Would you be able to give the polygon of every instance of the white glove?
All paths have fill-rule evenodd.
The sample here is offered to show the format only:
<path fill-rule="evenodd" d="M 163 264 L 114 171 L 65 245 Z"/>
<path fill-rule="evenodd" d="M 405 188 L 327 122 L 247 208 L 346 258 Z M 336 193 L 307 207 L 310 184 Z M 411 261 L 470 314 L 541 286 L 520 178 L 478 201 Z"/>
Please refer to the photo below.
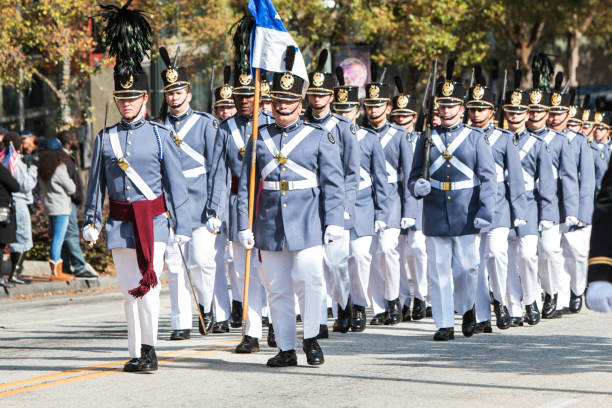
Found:
<path fill-rule="evenodd" d="M 545 220 L 541 220 L 539 224 L 539 227 L 540 231 L 544 231 L 550 229 L 554 227 L 554 223 L 551 221 Z"/>
<path fill-rule="evenodd" d="M 612 311 L 612 283 L 605 281 L 596 281 L 589 284 L 586 293 L 586 304 L 589 309 L 600 312 L 608 312 Z"/>
<path fill-rule="evenodd" d="M 414 191 L 416 196 L 419 197 L 423 197 L 428 195 L 431 191 L 431 186 L 430 182 L 422 178 L 419 178 L 416 182 L 414 186 Z"/>
<path fill-rule="evenodd" d="M 491 223 L 481 218 L 478 218 L 478 217 L 474 219 L 474 227 L 478 229 L 482 229 L 487 227 L 491 225 Z"/>
<path fill-rule="evenodd" d="M 245 230 L 239 231 L 239 240 L 242 245 L 248 250 L 248 249 L 252 249 L 254 246 L 254 237 L 253 232 L 249 229 Z"/>
<path fill-rule="evenodd" d="M 208 231 L 214 234 L 218 233 L 222 225 L 222 221 L 215 217 L 211 217 L 207 220 L 206 225 L 206 229 L 207 227 Z"/>
<path fill-rule="evenodd" d="M 386 228 L 386 224 L 385 222 L 380 220 L 376 220 L 374 225 L 375 229 L 375 233 L 377 233 L 381 232 Z"/>
<path fill-rule="evenodd" d="M 575 226 L 579 224 L 579 220 L 576 217 L 572 216 L 567 216 L 565 220 L 565 223 L 567 227 L 570 227 Z"/>
<path fill-rule="evenodd" d="M 350 214 L 346 211 L 344 211 L 344 220 L 346 221 L 350 220 Z"/>
<path fill-rule="evenodd" d="M 514 222 L 514 227 L 518 227 L 526 225 L 526 220 L 519 219 L 515 219 Z"/>
<path fill-rule="evenodd" d="M 416 220 L 413 218 L 402 218 L 400 224 L 400 225 L 402 229 L 406 229 L 410 228 L 416 224 Z"/>
<path fill-rule="evenodd" d="M 84 240 L 86 241 L 95 243 L 98 240 L 99 236 L 99 231 L 94 226 L 90 225 L 85 225 L 87 226 L 83 227 L 82 234 Z"/>
<path fill-rule="evenodd" d="M 178 234 L 180 235 L 175 235 L 175 241 L 178 245 L 182 245 L 185 244 L 190 241 L 191 238 L 188 236 L 182 235 Z"/>
<path fill-rule="evenodd" d="M 326 227 L 326 228 L 324 236 L 324 244 L 329 244 L 330 242 L 337 241 L 341 239 L 342 239 L 344 232 L 344 228 L 339 226 L 331 225 L 330 225 Z"/>

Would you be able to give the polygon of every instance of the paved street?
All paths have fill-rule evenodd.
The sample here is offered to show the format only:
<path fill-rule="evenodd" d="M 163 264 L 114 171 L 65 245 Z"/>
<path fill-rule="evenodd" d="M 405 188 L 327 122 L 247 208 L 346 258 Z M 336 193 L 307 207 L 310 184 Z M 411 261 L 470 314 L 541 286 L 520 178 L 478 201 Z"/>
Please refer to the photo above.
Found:
<path fill-rule="evenodd" d="M 122 373 L 118 371 L 128 356 L 121 298 L 117 291 L 103 291 L 99 293 L 0 301 L 0 407 L 111 407 L 290 406 L 322 406 L 343 407 L 398 404 L 422 407 L 436 406 L 557 407 L 612 407 L 612 316 L 587 311 L 557 320 L 545 321 L 534 327 L 517 328 L 466 339 L 459 334 L 454 342 L 432 342 L 434 327 L 431 319 L 389 327 L 369 328 L 363 333 L 343 335 L 332 333 L 330 339 L 321 341 L 327 362 L 321 367 L 307 367 L 302 351 L 298 352 L 299 368 L 268 369 L 264 362 L 277 352 L 263 344 L 261 353 L 246 356 L 231 353 L 241 336 L 237 328 L 227 335 L 194 336 L 190 341 L 169 342 L 169 301 L 167 293 L 163 292 L 158 351 L 160 370 L 152 375 Z"/>

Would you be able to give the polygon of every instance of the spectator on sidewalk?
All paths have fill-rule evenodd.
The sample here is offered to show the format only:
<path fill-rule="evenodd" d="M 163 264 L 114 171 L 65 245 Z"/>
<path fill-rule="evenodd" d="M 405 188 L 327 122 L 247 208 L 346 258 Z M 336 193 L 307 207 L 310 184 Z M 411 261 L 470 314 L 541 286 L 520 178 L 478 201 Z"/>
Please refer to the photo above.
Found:
<path fill-rule="evenodd" d="M 15 215 L 13 207 L 11 194 L 19 191 L 19 184 L 12 175 L 11 168 L 15 168 L 12 160 L 5 160 L 7 155 L 11 149 L 11 144 L 9 138 L 4 138 L 0 146 L 0 163 L 4 164 L 0 166 L 0 269 L 1 271 L 4 250 L 7 244 L 14 242 L 16 239 L 16 226 Z M 15 286 L 0 277 L 0 286 L 7 287 Z"/>
<path fill-rule="evenodd" d="M 65 273 L 71 273 L 78 279 L 97 279 L 98 275 L 92 267 L 85 260 L 80 244 L 80 235 L 77 217 L 78 207 L 83 203 L 83 188 L 81 179 L 79 175 L 77 163 L 75 158 L 72 154 L 73 149 L 78 145 L 77 137 L 75 131 L 71 129 L 60 132 L 58 138 L 63 147 L 68 157 L 65 163 L 70 177 L 76 186 L 76 190 L 71 196 L 71 212 L 62 250 L 63 269 Z"/>
<path fill-rule="evenodd" d="M 33 198 L 32 191 L 35 187 L 37 183 L 37 176 L 38 170 L 36 165 L 31 164 L 31 161 L 24 161 L 24 155 L 30 156 L 36 148 L 36 136 L 30 132 L 26 131 L 20 135 L 15 132 L 8 132 L 5 137 L 13 142 L 14 147 L 18 153 L 16 162 L 15 171 L 13 175 L 19 185 L 19 191 L 12 194 L 13 203 L 15 211 L 16 223 L 16 241 L 9 245 L 11 264 L 11 269 L 8 280 L 9 284 L 17 284 L 32 283 L 23 279 L 21 275 L 21 266 L 26 254 L 33 246 L 31 222 L 31 215 L 28 206 L 33 203 Z"/>
<path fill-rule="evenodd" d="M 39 163 L 39 183 L 43 204 L 49 219 L 49 227 L 52 238 L 50 250 L 50 257 L 49 261 L 51 272 L 50 281 L 70 281 L 74 279 L 73 275 L 63 273 L 63 263 L 61 257 L 61 251 L 69 220 L 72 209 L 70 196 L 75 192 L 76 186 L 69 176 L 66 164 L 68 157 L 58 139 L 53 138 L 47 142 L 48 150 L 40 154 Z"/>

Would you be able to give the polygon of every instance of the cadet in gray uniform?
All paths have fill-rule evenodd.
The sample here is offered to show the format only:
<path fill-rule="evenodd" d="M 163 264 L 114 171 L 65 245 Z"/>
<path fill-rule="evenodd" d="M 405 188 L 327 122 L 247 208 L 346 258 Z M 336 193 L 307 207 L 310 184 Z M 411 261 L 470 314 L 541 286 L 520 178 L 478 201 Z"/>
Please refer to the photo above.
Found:
<path fill-rule="evenodd" d="M 277 342 L 280 352 L 266 363 L 272 367 L 296 366 L 298 361 L 295 352 L 296 332 L 294 293 L 298 295 L 304 330 L 303 348 L 309 365 L 323 364 L 324 356 L 316 338 L 319 331 L 320 312 L 324 294 L 323 245 L 342 239 L 344 232 L 344 177 L 338 158 L 340 154 L 334 136 L 319 126 L 302 122 L 299 118 L 303 94 L 304 80 L 291 73 L 296 47 L 287 47 L 285 59 L 286 73 L 274 73 L 272 91 L 274 124 L 262 127 L 256 144 L 248 143 L 238 191 L 238 220 L 240 241 L 246 249 L 258 248 L 265 266 L 262 276 L 267 290 L 270 310 Z M 253 232 L 249 229 L 248 212 L 251 149 L 256 149 L 255 187 L 261 185 Z"/>
<path fill-rule="evenodd" d="M 610 160 L 610 152 L 606 143 L 610 130 L 610 126 L 612 122 L 612 116 L 606 116 L 594 126 L 594 130 L 593 132 L 595 137 L 589 141 L 589 143 L 594 155 L 595 168 L 596 186 L 594 193 L 595 199 L 601 189 L 602 181 Z"/>
<path fill-rule="evenodd" d="M 416 198 L 423 198 L 423 228 L 427 244 L 429 289 L 434 320 L 438 329 L 433 340 L 454 340 L 454 311 L 463 315 L 462 331 L 465 337 L 471 337 L 475 330 L 475 298 L 479 263 L 478 234 L 481 229 L 490 227 L 493 221 L 497 185 L 494 159 L 481 130 L 462 125 L 461 119 L 465 89 L 463 85 L 452 77 L 454 65 L 451 59 L 447 64 L 446 80 L 437 84 L 436 93 L 441 121 L 441 126 L 434 128 L 431 137 L 431 149 L 429 165 L 430 180 L 423 179 L 423 170 L 426 155 L 424 137 L 416 145 L 409 185 L 410 190 Z"/>
<path fill-rule="evenodd" d="M 333 87 L 334 79 L 331 73 L 323 72 L 327 58 L 327 49 L 319 55 L 317 70 L 308 74 L 310 85 L 306 92 L 306 96 L 309 103 L 304 119 L 308 123 L 317 124 L 333 135 L 340 152 L 340 160 L 343 168 L 345 192 L 344 234 L 342 239 L 326 246 L 324 263 L 327 287 L 327 291 L 337 305 L 337 318 L 333 327 L 334 332 L 346 333 L 350 328 L 350 324 L 352 313 L 352 303 L 350 297 L 350 282 L 348 264 L 350 241 L 350 231 L 355 221 L 355 203 L 359 180 L 359 146 L 356 135 L 358 127 L 347 119 L 331 112 L 331 104 L 333 100 Z M 321 320 L 324 335 L 327 328 L 327 302 L 323 301 Z"/>
<path fill-rule="evenodd" d="M 188 202 L 187 184 L 182 172 L 179 150 L 172 138 L 171 131 L 165 127 L 143 119 L 147 98 L 147 76 L 139 65 L 148 49 L 150 29 L 141 12 L 123 8 L 120 12 L 129 14 L 131 18 L 117 18 L 118 10 L 110 9 L 105 16 L 111 29 L 107 34 L 111 57 L 117 57 L 114 76 L 115 89 L 114 94 L 115 102 L 122 118 L 119 123 L 101 131 L 96 138 L 91 172 L 87 189 L 83 238 L 87 241 L 97 241 L 102 225 L 102 206 L 108 189 L 110 212 L 106 225 L 106 245 L 112 252 L 120 287 L 123 294 L 128 333 L 128 348 L 131 359 L 124 367 L 124 371 L 137 372 L 156 371 L 158 365 L 154 347 L 157 340 L 160 289 L 159 278 L 162 271 L 165 248 L 172 231 L 179 243 L 187 243 L 192 232 L 191 209 Z M 134 35 L 129 38 L 118 37 L 116 33 L 130 30 Z M 116 49 L 129 50 L 129 58 L 123 53 L 118 53 Z M 136 49 L 144 50 L 139 54 Z"/>
<path fill-rule="evenodd" d="M 374 248 L 372 244 L 373 238 L 377 232 L 384 230 L 387 222 L 386 206 L 388 185 L 385 156 L 377 134 L 365 128 L 359 127 L 356 134 L 360 152 L 360 166 L 359 170 L 360 178 L 355 206 L 355 218 L 351 232 L 349 267 L 351 287 L 350 292 L 353 303 L 353 312 L 351 318 L 351 331 L 356 332 L 364 331 L 366 326 L 366 306 L 369 306 L 368 294 L 372 257 Z M 335 70 L 339 85 L 334 90 L 333 110 L 355 124 L 360 112 L 359 105 L 358 87 L 345 85 L 343 69 L 339 67 Z"/>

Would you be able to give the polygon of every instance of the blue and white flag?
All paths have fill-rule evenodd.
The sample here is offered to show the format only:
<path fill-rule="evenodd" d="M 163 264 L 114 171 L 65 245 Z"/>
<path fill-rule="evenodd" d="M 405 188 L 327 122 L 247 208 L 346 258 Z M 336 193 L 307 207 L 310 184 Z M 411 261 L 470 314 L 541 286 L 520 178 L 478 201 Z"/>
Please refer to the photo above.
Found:
<path fill-rule="evenodd" d="M 251 57 L 250 61 L 252 69 L 258 68 L 270 72 L 286 72 L 284 59 L 286 48 L 293 45 L 296 49 L 295 60 L 292 71 L 293 74 L 302 78 L 307 84 L 308 80 L 307 73 L 303 57 L 297 45 L 285 27 L 271 0 L 249 0 L 248 8 L 255 19 L 256 23 L 251 34 Z"/>

